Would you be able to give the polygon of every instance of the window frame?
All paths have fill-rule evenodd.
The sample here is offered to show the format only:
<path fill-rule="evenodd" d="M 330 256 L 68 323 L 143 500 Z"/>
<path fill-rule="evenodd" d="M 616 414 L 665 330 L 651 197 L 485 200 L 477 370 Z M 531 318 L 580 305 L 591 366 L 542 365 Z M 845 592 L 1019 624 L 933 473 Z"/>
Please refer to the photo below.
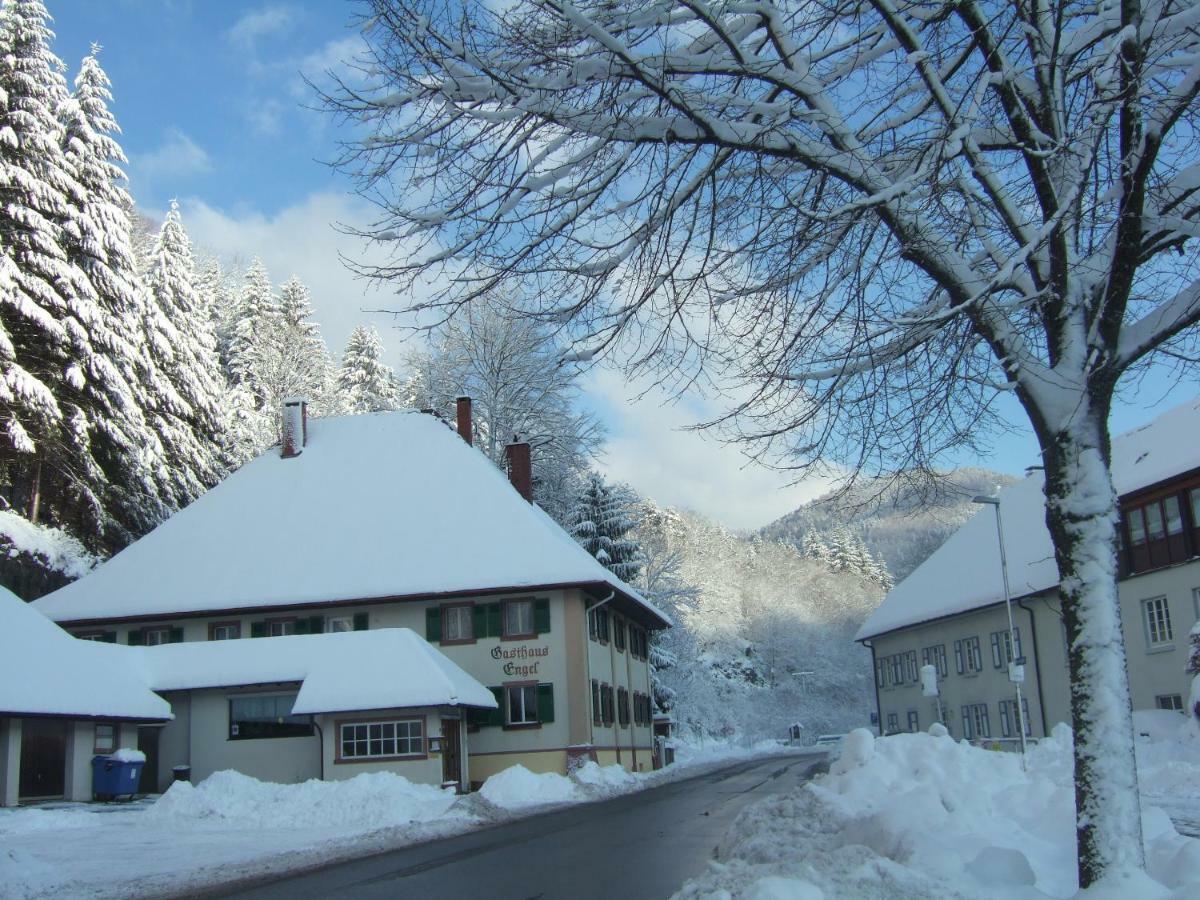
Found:
<path fill-rule="evenodd" d="M 501 604 L 501 640 L 529 640 L 537 637 L 534 615 L 534 601 L 533 597 L 523 598 L 504 599 Z M 525 632 L 509 632 L 509 610 L 524 604 L 528 609 L 528 622 L 529 630 Z"/>
<path fill-rule="evenodd" d="M 945 679 L 948 675 L 948 663 L 945 648 L 945 643 L 922 648 L 922 665 L 933 664 L 937 670 L 940 679 Z"/>
<path fill-rule="evenodd" d="M 894 712 L 889 712 L 886 716 L 886 729 L 885 736 L 888 735 L 900 733 L 899 728 L 898 714 Z"/>
<path fill-rule="evenodd" d="M 263 620 L 265 637 L 294 636 L 297 632 L 298 617 L 280 617 L 270 618 Z M 277 634 L 275 630 L 277 626 L 280 630 Z"/>
<path fill-rule="evenodd" d="M 94 727 L 93 740 L 93 754 L 111 754 L 118 748 L 119 742 L 119 725 L 115 722 L 96 722 Z M 111 739 L 108 747 L 102 746 L 100 734 L 102 728 L 110 729 L 111 735 Z"/>
<path fill-rule="evenodd" d="M 295 738 L 311 738 L 314 733 L 313 717 L 306 714 L 300 715 L 289 713 L 278 718 L 285 719 L 304 719 L 304 721 L 280 722 L 272 723 L 278 726 L 289 725 L 296 726 L 296 730 L 289 733 L 248 735 L 241 734 L 240 727 L 245 721 L 235 721 L 234 704 L 240 701 L 274 699 L 272 700 L 289 699 L 293 707 L 299 690 L 295 692 L 285 693 L 276 692 L 266 693 L 226 694 L 227 726 L 227 740 L 232 741 L 255 740 L 271 740 Z M 307 732 L 300 730 L 302 726 L 307 728 Z"/>
<path fill-rule="evenodd" d="M 1142 617 L 1148 651 L 1160 651 L 1172 649 L 1174 645 L 1173 627 L 1170 615 L 1170 606 L 1166 594 L 1141 600 L 1142 612 Z M 1152 607 L 1159 604 L 1162 614 L 1160 618 L 1152 615 Z M 1155 632 L 1165 628 L 1166 637 L 1155 640 Z"/>
<path fill-rule="evenodd" d="M 168 626 L 154 626 L 141 629 L 141 642 L 140 646 L 159 646 L 171 643 L 170 638 L 171 628 Z M 151 640 L 151 635 L 161 636 L 161 639 Z"/>
<path fill-rule="evenodd" d="M 237 620 L 229 620 L 225 621 L 211 622 L 208 627 L 208 640 L 212 641 L 241 639 L 241 622 Z M 235 629 L 232 635 L 224 637 L 217 637 L 217 633 L 219 629 Z"/>
<path fill-rule="evenodd" d="M 426 714 L 411 716 L 396 716 L 338 719 L 334 722 L 336 738 L 334 764 L 375 763 L 387 761 L 422 760 L 429 757 L 429 739 Z M 345 756 L 343 729 L 347 727 L 367 727 L 390 724 L 397 725 L 402 724 L 409 725 L 419 722 L 420 736 L 414 739 L 411 734 L 405 739 L 411 744 L 415 740 L 421 740 L 421 752 L 389 755 L 383 754 L 375 755 L 368 753 L 361 756 Z M 369 745 L 372 740 L 388 740 L 381 735 L 378 739 L 371 738 L 369 734 L 363 741 Z M 394 735 L 392 739 L 394 746 L 398 747 L 400 738 Z M 354 737 L 352 743 L 360 742 Z"/>
<path fill-rule="evenodd" d="M 326 616 L 323 623 L 323 629 L 322 633 L 328 634 L 349 632 L 354 630 L 354 618 L 351 614 L 346 616 Z M 335 623 L 345 623 L 348 627 L 337 629 L 333 627 Z"/>
<path fill-rule="evenodd" d="M 919 712 L 915 709 L 909 709 L 906 716 L 907 722 L 907 728 L 909 733 L 916 733 L 920 731 L 919 720 Z"/>
<path fill-rule="evenodd" d="M 520 682 L 506 682 L 502 684 L 504 700 L 504 729 L 509 730 L 519 730 L 535 728 L 540 728 L 542 724 L 538 714 L 538 681 L 522 681 Z M 519 721 L 513 721 L 511 716 L 512 708 L 511 692 L 515 690 L 520 691 L 522 712 L 529 714 L 528 703 L 525 697 L 525 692 L 531 692 L 532 698 L 532 719 L 526 718 Z"/>
<path fill-rule="evenodd" d="M 1177 694 L 1155 695 L 1156 709 L 1168 711 L 1184 712 L 1184 703 L 1182 694 L 1176 693 Z M 1168 700 L 1168 704 L 1163 702 Z"/>
<path fill-rule="evenodd" d="M 473 602 L 444 603 L 439 606 L 439 614 L 441 621 L 441 637 L 439 641 L 439 645 L 465 645 L 477 643 L 478 639 L 474 628 L 475 606 Z M 461 619 L 465 617 L 470 637 L 449 638 L 449 625 L 452 617 L 459 619 L 461 625 Z"/>

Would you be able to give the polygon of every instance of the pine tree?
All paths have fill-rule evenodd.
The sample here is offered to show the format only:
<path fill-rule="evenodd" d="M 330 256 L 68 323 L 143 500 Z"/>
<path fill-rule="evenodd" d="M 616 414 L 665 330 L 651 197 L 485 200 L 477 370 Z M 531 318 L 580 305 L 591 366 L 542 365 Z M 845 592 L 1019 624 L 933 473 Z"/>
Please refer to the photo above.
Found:
<path fill-rule="evenodd" d="M 268 274 L 261 260 L 255 257 L 245 274 L 242 286 L 224 323 L 225 365 L 230 385 L 245 387 L 251 397 L 260 396 L 259 385 L 255 383 L 255 369 L 265 340 L 271 329 L 271 323 L 277 312 L 277 305 Z"/>
<path fill-rule="evenodd" d="M 397 409 L 400 405 L 400 394 L 395 375 L 391 369 L 382 359 L 383 345 L 374 327 L 359 326 L 351 333 L 344 351 L 337 379 L 338 390 L 347 411 L 353 414 Z"/>
<path fill-rule="evenodd" d="M 635 526 L 636 497 L 624 486 L 609 486 L 599 474 L 592 473 L 574 508 L 570 532 L 581 545 L 604 566 L 625 582 L 631 583 L 636 579 L 644 564 L 641 546 L 629 534 Z"/>
<path fill-rule="evenodd" d="M 105 104 L 107 84 L 97 65 L 82 72 L 79 97 L 69 100 L 60 61 L 50 52 L 46 10 L 40 0 L 16 0 L 4 6 L 0 22 L 0 241 L 5 259 L 0 284 L 9 286 L 0 297 L 0 356 L 5 367 L 0 413 L 8 439 L 3 455 L 12 489 L 9 501 L 34 521 L 43 518 L 70 527 L 92 546 L 116 544 L 151 525 L 160 513 L 144 460 L 154 447 L 146 445 L 128 338 L 126 262 L 118 257 L 128 240 L 114 214 L 119 148 L 107 139 L 113 125 Z"/>
<path fill-rule="evenodd" d="M 260 409 L 273 418 L 277 416 L 283 400 L 288 397 L 297 396 L 307 398 L 313 415 L 327 415 L 336 410 L 338 404 L 333 396 L 333 367 L 318 325 L 311 320 L 312 307 L 309 290 L 297 277 L 293 276 L 281 286 L 274 314 L 269 317 L 266 333 L 262 335 L 251 366 L 253 374 L 251 381 L 258 393 Z"/>
<path fill-rule="evenodd" d="M 215 334 L 202 296 L 197 289 L 191 247 L 176 202 L 172 201 L 148 261 L 146 279 L 148 296 L 144 309 L 143 325 L 152 373 L 151 417 L 166 460 L 159 476 L 169 505 L 179 509 L 218 481 L 224 471 L 221 446 L 224 432 L 222 414 L 224 388 L 217 359 Z"/>

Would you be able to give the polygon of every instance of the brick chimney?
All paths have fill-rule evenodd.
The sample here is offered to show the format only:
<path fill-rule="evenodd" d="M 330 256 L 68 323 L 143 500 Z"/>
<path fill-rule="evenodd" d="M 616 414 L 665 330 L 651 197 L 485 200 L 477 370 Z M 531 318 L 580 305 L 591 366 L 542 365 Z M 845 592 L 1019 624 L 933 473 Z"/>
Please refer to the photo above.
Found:
<path fill-rule="evenodd" d="M 472 433 L 473 429 L 472 416 L 472 401 L 470 397 L 465 395 L 459 395 L 456 399 L 456 407 L 457 429 L 459 435 L 469 445 L 473 444 Z"/>
<path fill-rule="evenodd" d="M 281 430 L 281 455 L 284 459 L 299 456 L 307 442 L 307 399 L 293 397 L 283 400 Z"/>
<path fill-rule="evenodd" d="M 527 501 L 532 503 L 532 473 L 530 443 L 519 440 L 519 436 L 514 435 L 514 442 L 507 445 L 505 449 L 508 463 L 509 477 L 511 483 L 521 496 Z"/>

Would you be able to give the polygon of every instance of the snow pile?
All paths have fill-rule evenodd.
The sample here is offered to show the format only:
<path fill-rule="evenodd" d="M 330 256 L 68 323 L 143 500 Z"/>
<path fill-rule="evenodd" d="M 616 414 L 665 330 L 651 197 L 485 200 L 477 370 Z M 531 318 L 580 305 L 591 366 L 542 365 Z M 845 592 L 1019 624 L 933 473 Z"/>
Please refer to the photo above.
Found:
<path fill-rule="evenodd" d="M 1200 733 L 1189 719 L 1175 711 L 1145 710 L 1134 713 L 1139 784 L 1144 805 L 1159 807 L 1191 834 L 1200 834 Z"/>
<path fill-rule="evenodd" d="M 579 789 L 569 778 L 555 773 L 536 774 L 521 765 L 515 765 L 487 778 L 479 792 L 486 800 L 500 808 L 510 810 L 549 804 L 577 802 L 583 798 Z"/>
<path fill-rule="evenodd" d="M 588 761 L 572 773 L 571 778 L 589 790 L 595 796 L 605 796 L 632 791 L 641 786 L 641 778 L 619 765 L 613 765 L 602 767 L 596 762 Z"/>
<path fill-rule="evenodd" d="M 88 573 L 99 562 L 98 558 L 89 553 L 77 539 L 61 529 L 33 523 L 16 513 L 6 510 L 0 510 L 0 550 L 11 557 L 24 553 L 40 558 L 48 568 L 62 573 L 69 578 L 76 579 Z"/>
<path fill-rule="evenodd" d="M 315 823 L 348 831 L 365 831 L 436 819 L 446 814 L 457 798 L 453 792 L 411 782 L 401 776 L 385 772 L 363 773 L 342 782 L 311 781 L 288 785 L 260 781 L 232 770 L 215 773 L 196 786 L 186 782 L 175 782 L 146 814 L 148 818 L 166 824 L 171 822 L 205 820 L 221 827 L 309 828 Z"/>
<path fill-rule="evenodd" d="M 110 754 L 110 758 L 118 762 L 137 763 L 146 763 L 146 756 L 144 752 L 130 748 L 119 748 L 114 753 Z"/>
<path fill-rule="evenodd" d="M 978 749 L 944 735 L 902 734 L 876 740 L 866 729 L 851 733 L 830 772 L 797 791 L 751 806 L 736 823 L 709 872 L 683 887 L 682 898 L 719 895 L 753 898 L 842 896 L 1035 898 L 1073 896 L 1076 892 L 1071 741 L 1069 729 L 1060 725 L 1052 737 L 1030 749 L 1028 772 L 1023 772 L 1019 755 Z M 1164 811 L 1148 806 L 1143 813 L 1149 877 L 1106 887 L 1129 896 L 1200 896 L 1200 841 L 1179 835 Z M 1169 767 L 1167 749 L 1153 766 Z"/>

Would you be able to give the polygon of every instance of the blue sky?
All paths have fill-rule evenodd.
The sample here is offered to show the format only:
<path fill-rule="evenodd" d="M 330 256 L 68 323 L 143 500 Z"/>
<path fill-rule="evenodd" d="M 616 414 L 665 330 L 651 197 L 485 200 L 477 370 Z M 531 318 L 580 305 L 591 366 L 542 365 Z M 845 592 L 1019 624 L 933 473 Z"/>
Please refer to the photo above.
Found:
<path fill-rule="evenodd" d="M 93 41 L 102 45 L 101 62 L 114 83 L 114 110 L 122 127 L 132 191 L 141 209 L 159 215 L 171 198 L 178 198 L 193 242 L 232 261 L 261 255 L 276 284 L 296 273 L 311 287 L 318 321 L 335 355 L 354 326 L 366 322 L 379 326 L 393 364 L 398 366 L 404 338 L 388 316 L 370 311 L 400 305 L 384 291 L 368 291 L 343 268 L 337 254 L 361 255 L 359 242 L 335 232 L 332 222 L 366 222 L 371 209 L 350 193 L 350 183 L 323 163 L 337 154 L 338 124 L 319 109 L 300 72 L 316 77 L 353 54 L 361 39 L 351 23 L 359 7 L 349 0 L 241 2 L 237 0 L 47 0 L 57 38 L 53 46 L 72 79 Z M 786 476 L 747 464 L 738 450 L 680 429 L 714 415 L 716 408 L 695 396 L 673 404 L 653 388 L 643 402 L 630 402 L 646 385 L 631 385 L 612 372 L 598 371 L 588 375 L 588 401 L 608 424 L 611 440 L 601 468 L 661 502 L 694 508 L 739 529 L 762 525 L 823 491 L 825 480 L 789 487 Z M 1194 383 L 1168 390 L 1170 380 L 1157 371 L 1118 405 L 1113 418 L 1114 434 L 1135 426 L 1196 392 Z M 984 465 L 1014 474 L 1036 461 L 1036 444 L 1015 401 L 1007 404 L 1016 433 L 998 437 L 989 459 L 949 458 L 947 464 Z"/>

